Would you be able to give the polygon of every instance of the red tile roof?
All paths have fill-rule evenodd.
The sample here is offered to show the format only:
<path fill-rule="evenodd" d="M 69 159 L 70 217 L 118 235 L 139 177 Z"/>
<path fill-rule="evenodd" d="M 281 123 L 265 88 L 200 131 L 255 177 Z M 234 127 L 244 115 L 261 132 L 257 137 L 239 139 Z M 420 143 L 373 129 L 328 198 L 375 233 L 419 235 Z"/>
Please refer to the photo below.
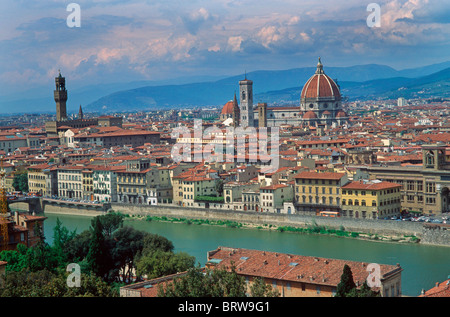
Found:
<path fill-rule="evenodd" d="M 294 176 L 294 178 L 301 179 L 324 179 L 335 180 L 339 180 L 346 175 L 345 173 L 327 172 L 318 172 L 304 171 Z"/>
<path fill-rule="evenodd" d="M 324 285 L 336 286 L 340 281 L 341 276 L 343 272 L 344 265 L 347 264 L 351 269 L 355 283 L 362 285 L 369 275 L 368 267 L 369 263 L 309 256 L 296 255 L 264 251 L 235 248 L 220 247 L 216 250 L 208 253 L 208 260 L 215 259 L 220 261 L 218 267 L 230 268 L 234 265 L 237 273 L 241 275 L 256 276 L 266 278 L 290 281 L 303 282 Z M 380 264 L 381 280 L 402 271 L 401 265 L 388 265 Z"/>
<path fill-rule="evenodd" d="M 436 283 L 436 286 L 427 291 L 426 291 L 422 294 L 418 296 L 421 297 L 450 297 L 450 279 L 447 280 L 441 283 Z"/>
<path fill-rule="evenodd" d="M 395 183 L 385 181 L 377 183 L 364 183 L 360 181 L 354 181 L 342 187 L 342 189 L 366 190 L 379 190 L 395 188 L 401 187 L 402 185 Z"/>

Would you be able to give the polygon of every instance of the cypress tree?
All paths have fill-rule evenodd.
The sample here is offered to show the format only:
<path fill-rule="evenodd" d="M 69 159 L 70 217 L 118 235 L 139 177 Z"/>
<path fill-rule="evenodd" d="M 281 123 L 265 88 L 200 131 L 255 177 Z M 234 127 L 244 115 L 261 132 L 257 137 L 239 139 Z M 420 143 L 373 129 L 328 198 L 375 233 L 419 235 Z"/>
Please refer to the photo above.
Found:
<path fill-rule="evenodd" d="M 91 271 L 96 275 L 104 279 L 105 279 L 108 271 L 107 254 L 107 250 L 105 246 L 105 240 L 103 234 L 103 227 L 99 218 L 95 217 L 92 222 L 92 238 L 89 246 L 89 250 L 87 256 L 87 261 Z"/>
<path fill-rule="evenodd" d="M 346 297 L 347 295 L 351 290 L 356 288 L 356 286 L 353 279 L 353 275 L 350 268 L 347 264 L 345 264 L 343 270 L 339 284 L 337 286 L 337 291 L 335 296 L 338 297 Z"/>

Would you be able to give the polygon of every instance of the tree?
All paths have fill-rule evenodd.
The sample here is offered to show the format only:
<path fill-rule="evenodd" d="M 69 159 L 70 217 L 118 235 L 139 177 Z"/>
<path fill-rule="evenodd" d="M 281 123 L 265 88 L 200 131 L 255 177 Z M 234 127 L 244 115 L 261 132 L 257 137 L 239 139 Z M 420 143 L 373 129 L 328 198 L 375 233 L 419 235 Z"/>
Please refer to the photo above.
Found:
<path fill-rule="evenodd" d="M 113 270 L 110 274 L 110 276 L 119 282 L 120 280 L 120 273 L 122 273 L 122 280 L 128 283 L 132 281 L 135 269 L 135 260 L 137 256 L 142 250 L 144 246 L 144 237 L 148 234 L 146 233 L 127 226 L 117 230 L 109 240 L 109 244 L 111 248 L 110 252 L 113 263 Z"/>
<path fill-rule="evenodd" d="M 65 249 L 65 248 L 69 241 L 70 241 L 76 237 L 76 230 L 70 233 L 67 228 L 62 225 L 61 221 L 57 217 L 56 225 L 53 230 L 54 234 L 53 239 L 53 248 L 55 252 L 58 259 L 59 265 L 60 266 L 66 265 L 68 258 L 68 254 Z"/>
<path fill-rule="evenodd" d="M 156 250 L 160 250 L 166 252 L 170 252 L 174 250 L 174 246 L 172 242 L 166 238 L 157 234 L 154 234 L 150 233 L 144 237 L 144 247 L 142 252 L 143 254 L 148 253 L 150 253 Z"/>
<path fill-rule="evenodd" d="M 25 172 L 21 173 L 15 174 L 12 185 L 16 191 L 28 192 L 28 176 L 27 172 Z"/>
<path fill-rule="evenodd" d="M 110 259 L 103 234 L 103 228 L 99 217 L 95 217 L 92 222 L 92 233 L 91 240 L 89 246 L 89 250 L 87 256 L 87 262 L 91 271 L 95 274 L 100 277 L 104 280 L 108 280 L 108 274 L 111 263 Z"/>
<path fill-rule="evenodd" d="M 36 272 L 32 272 L 28 270 L 23 270 L 19 272 L 8 272 L 3 278 L 2 289 L 0 286 L 0 297 L 77 297 L 81 296 L 98 297 L 115 297 L 119 294 L 111 287 L 94 275 L 81 274 L 80 279 L 80 287 L 69 287 L 67 284 L 67 278 L 69 273 L 65 272 L 57 273 L 53 273 L 47 270 L 41 270 Z"/>
<path fill-rule="evenodd" d="M 280 295 L 279 291 L 276 289 L 265 283 L 263 278 L 257 278 L 253 279 L 253 283 L 250 287 L 250 291 L 251 297 L 279 297 Z"/>
<path fill-rule="evenodd" d="M 160 285 L 157 293 L 159 297 L 245 297 L 245 287 L 246 287 L 244 278 L 236 273 L 234 267 L 231 268 L 231 272 L 221 268 L 215 269 L 208 269 L 204 270 L 198 267 L 187 270 L 185 275 L 175 278 L 164 286 Z"/>
<path fill-rule="evenodd" d="M 85 230 L 70 240 L 65 243 L 64 250 L 67 257 L 67 262 L 74 263 L 79 262 L 86 258 L 89 251 L 90 243 L 92 235 L 92 230 Z"/>
<path fill-rule="evenodd" d="M 346 297 L 346 296 L 352 289 L 356 288 L 356 286 L 354 282 L 352 272 L 350 268 L 347 264 L 345 264 L 343 270 L 339 284 L 337 286 L 336 297 Z"/>
<path fill-rule="evenodd" d="M 218 196 L 222 196 L 223 194 L 223 187 L 224 183 L 222 179 L 220 179 L 216 181 L 215 186 L 215 190 Z"/>
<path fill-rule="evenodd" d="M 195 263 L 195 257 L 191 256 L 184 252 L 174 253 L 172 251 L 156 250 L 152 251 L 154 252 L 149 252 L 139 258 L 136 264 L 137 271 L 137 275 L 141 276 L 145 276 L 150 279 L 186 271 L 189 269 L 194 267 Z"/>
<path fill-rule="evenodd" d="M 117 230 L 123 226 L 123 220 L 124 216 L 118 213 L 108 213 L 108 214 L 95 217 L 100 220 L 103 229 L 103 233 L 105 237 L 110 236 L 112 236 L 113 232 Z M 92 224 L 95 218 L 91 221 Z"/>
<path fill-rule="evenodd" d="M 361 289 L 357 289 L 356 287 L 346 294 L 346 297 L 376 297 L 380 296 L 379 292 L 375 291 L 372 290 L 368 285 L 366 281 L 364 281 L 364 282 L 360 288 Z"/>
<path fill-rule="evenodd" d="M 358 290 L 354 282 L 352 273 L 350 268 L 348 265 L 344 265 L 343 273 L 341 276 L 341 280 L 337 287 L 336 297 L 376 297 L 380 296 L 379 292 L 373 290 L 369 287 L 366 280 Z"/>

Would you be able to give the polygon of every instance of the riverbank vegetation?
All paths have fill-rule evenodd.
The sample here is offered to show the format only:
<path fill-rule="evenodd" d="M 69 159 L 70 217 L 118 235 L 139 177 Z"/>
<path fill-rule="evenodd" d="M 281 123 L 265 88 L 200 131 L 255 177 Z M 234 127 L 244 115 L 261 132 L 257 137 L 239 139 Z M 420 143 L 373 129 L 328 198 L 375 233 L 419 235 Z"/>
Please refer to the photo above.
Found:
<path fill-rule="evenodd" d="M 218 220 L 200 219 L 182 218 L 162 216 L 148 216 L 139 216 L 127 217 L 134 218 L 143 219 L 146 221 L 157 221 L 200 225 L 222 226 L 232 228 L 246 228 L 262 230 L 274 230 L 280 232 L 284 232 L 308 234 L 333 235 L 339 237 L 345 237 L 368 240 L 374 241 L 407 243 L 417 243 L 421 240 L 413 235 L 399 235 L 393 236 L 359 232 L 347 231 L 342 225 L 339 229 L 318 225 L 314 220 L 310 223 L 303 226 L 279 226 L 271 224 L 258 224 L 258 225 L 227 220 Z"/>

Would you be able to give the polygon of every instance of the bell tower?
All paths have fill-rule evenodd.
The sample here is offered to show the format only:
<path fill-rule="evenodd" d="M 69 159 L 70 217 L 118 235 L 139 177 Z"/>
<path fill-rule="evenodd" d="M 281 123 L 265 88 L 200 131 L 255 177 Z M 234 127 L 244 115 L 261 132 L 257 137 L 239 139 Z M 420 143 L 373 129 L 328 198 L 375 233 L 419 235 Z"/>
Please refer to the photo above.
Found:
<path fill-rule="evenodd" d="M 251 80 L 247 80 L 246 75 L 244 80 L 239 81 L 240 91 L 240 126 L 244 128 L 249 127 L 247 126 L 253 127 L 254 125 L 253 98 L 253 91 L 252 89 L 253 83 Z"/>
<path fill-rule="evenodd" d="M 54 99 L 56 103 L 56 121 L 62 121 L 67 119 L 66 103 L 67 99 L 67 91 L 65 87 L 65 78 L 61 76 L 63 75 L 59 72 L 59 76 L 55 78 L 56 89 L 54 91 Z"/>

